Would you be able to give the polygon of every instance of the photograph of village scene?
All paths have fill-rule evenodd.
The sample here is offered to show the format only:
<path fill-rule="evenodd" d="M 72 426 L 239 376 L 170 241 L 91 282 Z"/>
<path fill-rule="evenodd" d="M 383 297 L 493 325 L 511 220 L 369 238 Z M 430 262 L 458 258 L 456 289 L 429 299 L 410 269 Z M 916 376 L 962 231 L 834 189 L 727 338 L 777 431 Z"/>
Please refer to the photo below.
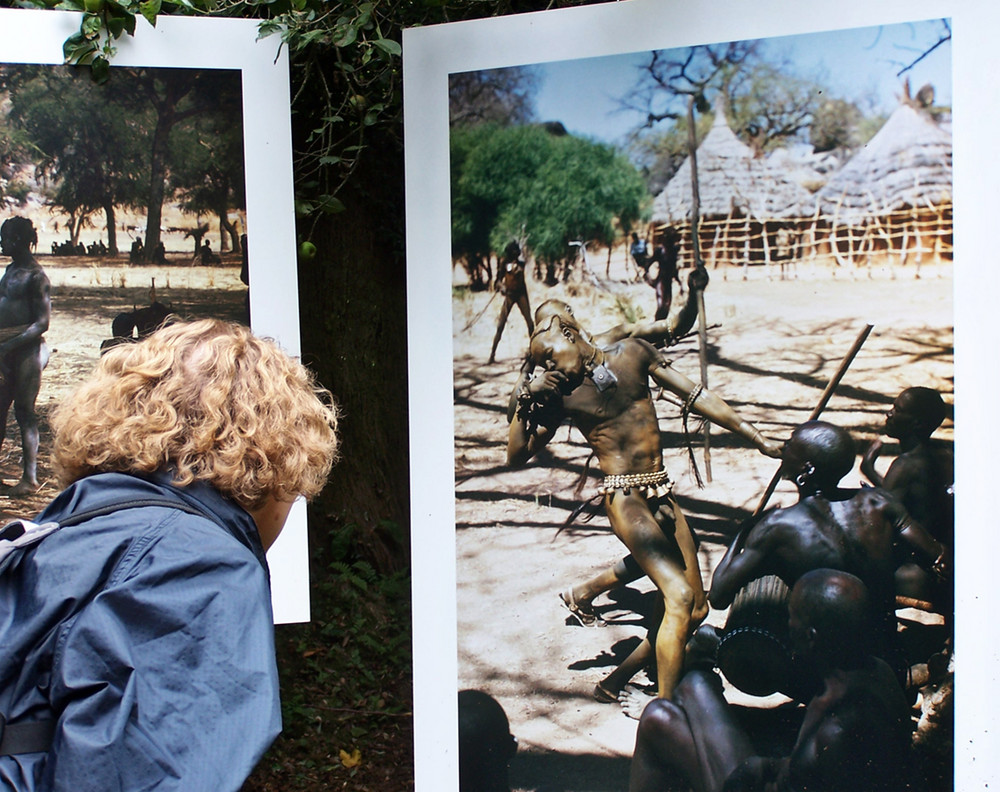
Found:
<path fill-rule="evenodd" d="M 830 483 L 811 481 L 815 466 L 766 494 L 781 463 L 777 457 L 797 426 L 817 418 L 850 434 L 849 470 L 829 474 L 845 489 L 900 484 L 901 457 L 931 459 L 939 475 L 909 507 L 931 543 L 912 545 L 898 522 L 889 534 L 891 564 L 913 575 L 879 571 L 897 595 L 886 611 L 895 628 L 882 653 L 897 673 L 908 711 L 915 789 L 953 788 L 951 688 L 955 667 L 950 572 L 954 376 L 952 214 L 951 27 L 940 20 L 451 74 L 450 115 L 458 690 L 480 690 L 502 705 L 518 747 L 509 764 L 512 790 L 626 791 L 642 706 L 676 683 L 655 661 L 677 657 L 656 634 L 677 591 L 646 576 L 659 561 L 626 562 L 629 517 L 614 531 L 599 491 L 605 474 L 626 472 L 617 460 L 640 451 L 610 447 L 626 438 L 653 459 L 659 447 L 669 482 L 626 480 L 606 502 L 635 493 L 677 506 L 695 537 L 701 584 L 707 593 L 731 543 L 768 509 L 791 507 Z M 700 659 L 720 673 L 730 710 L 761 756 L 789 756 L 813 691 L 797 689 L 788 661 L 787 592 L 778 581 L 746 585 L 735 597 L 719 582 L 705 617 Z M 653 424 L 600 412 L 628 389 L 632 412 L 646 408 L 647 367 Z M 721 397 L 738 418 L 705 427 L 705 392 Z M 583 363 L 578 379 L 566 374 L 567 343 Z M 802 571 L 760 562 L 791 585 Z M 845 571 L 870 574 L 865 562 L 842 553 Z M 889 412 L 913 417 L 908 431 L 886 421 Z M 670 789 L 690 788 L 678 773 Z"/>
<path fill-rule="evenodd" d="M 48 354 L 34 406 L 40 434 L 36 486 L 11 489 L 22 477 L 22 441 L 16 403 L 8 418 L 0 462 L 0 516 L 32 516 L 58 493 L 48 462 L 48 412 L 90 371 L 104 348 L 141 337 L 172 316 L 188 319 L 213 317 L 248 323 L 247 243 L 241 75 L 237 70 L 114 68 L 107 82 L 98 85 L 87 70 L 58 65 L 7 64 L 0 64 L 0 217 L 3 226 L 3 263 L 8 269 L 1 287 L 0 344 L 17 336 L 27 324 L 46 324 L 43 338 Z M 37 266 L 45 276 L 34 276 L 32 289 L 16 289 L 17 273 Z M 17 377 L 3 368 L 4 388 L 18 388 Z"/>

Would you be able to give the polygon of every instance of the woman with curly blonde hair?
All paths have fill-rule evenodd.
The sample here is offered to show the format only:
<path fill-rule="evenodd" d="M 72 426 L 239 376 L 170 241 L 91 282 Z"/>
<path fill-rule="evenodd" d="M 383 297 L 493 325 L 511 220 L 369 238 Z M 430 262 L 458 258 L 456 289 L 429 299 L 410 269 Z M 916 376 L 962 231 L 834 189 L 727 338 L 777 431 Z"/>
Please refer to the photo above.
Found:
<path fill-rule="evenodd" d="M 140 343 L 117 346 L 101 359 L 93 375 L 53 415 L 55 465 L 66 488 L 42 513 L 37 522 L 65 524 L 13 558 L 0 578 L 0 715 L 7 725 L 0 738 L 0 780 L 15 789 L 237 790 L 281 728 L 266 550 L 279 535 L 294 499 L 318 495 L 335 460 L 337 413 L 329 395 L 300 363 L 240 325 L 205 320 L 169 325 Z"/>

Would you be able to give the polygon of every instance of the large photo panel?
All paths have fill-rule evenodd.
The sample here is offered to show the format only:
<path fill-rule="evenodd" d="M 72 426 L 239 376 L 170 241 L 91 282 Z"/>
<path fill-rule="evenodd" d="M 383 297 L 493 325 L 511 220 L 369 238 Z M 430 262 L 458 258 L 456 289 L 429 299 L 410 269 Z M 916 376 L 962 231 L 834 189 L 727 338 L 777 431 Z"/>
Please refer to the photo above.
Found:
<path fill-rule="evenodd" d="M 0 79 L 4 107 L 0 119 L 0 183 L 3 218 L 31 222 L 36 239 L 34 254 L 52 284 L 51 317 L 45 340 L 51 352 L 36 402 L 40 428 L 39 488 L 28 495 L 6 497 L 0 507 L 10 515 L 35 514 L 57 491 L 49 460 L 48 412 L 88 373 L 104 348 L 140 337 L 171 316 L 189 319 L 212 317 L 251 324 L 256 333 L 274 338 L 291 354 L 299 354 L 287 67 L 274 42 L 256 42 L 256 24 L 248 20 L 163 19 L 156 29 L 141 21 L 135 38 L 123 41 L 107 82 L 95 85 L 88 70 L 61 64 L 62 43 L 79 22 L 75 14 L 3 10 L 0 28 Z M 309 618 L 304 504 L 296 503 L 286 530 L 269 553 L 276 622 L 303 621 Z M 23 456 L 14 416 L 10 417 L 1 476 L 16 483 Z"/>
<path fill-rule="evenodd" d="M 964 75 L 978 64 L 969 30 L 992 21 L 941 3 L 871 10 L 851 5 L 827 24 L 778 2 L 750 18 L 737 10 L 702 20 L 694 11 L 631 3 L 407 32 L 407 157 L 411 368 L 422 384 L 411 396 L 414 467 L 414 608 L 418 783 L 456 783 L 457 690 L 479 689 L 500 702 L 521 745 L 511 765 L 511 788 L 626 788 L 637 725 L 612 700 L 627 683 L 639 689 L 629 702 L 634 715 L 664 680 L 632 651 L 660 624 L 658 587 L 627 561 L 629 532 L 611 523 L 597 493 L 614 460 L 606 437 L 626 435 L 628 454 L 658 442 L 677 506 L 697 540 L 696 561 L 705 590 L 741 523 L 761 508 L 796 504 L 796 486 L 787 481 L 765 496 L 778 464 L 760 453 L 746 432 L 703 427 L 684 389 L 699 382 L 778 444 L 814 414 L 852 434 L 858 452 L 843 488 L 878 484 L 905 450 L 886 418 L 905 389 L 920 387 L 942 398 L 931 455 L 947 467 L 957 437 L 957 472 L 945 471 L 937 507 L 949 513 L 955 478 L 971 475 L 982 438 L 963 435 L 957 419 L 982 408 L 980 371 L 960 364 L 956 401 L 954 335 L 982 309 L 991 274 L 960 265 L 984 243 L 962 210 L 978 210 L 980 172 L 968 167 L 983 121 L 963 113 Z M 567 384 L 563 413 L 526 393 L 527 371 L 538 381 L 556 356 L 545 332 L 567 328 L 603 350 L 627 335 L 651 340 L 682 381 L 650 381 L 658 432 L 649 436 L 597 414 L 607 405 L 575 406 Z M 739 646 L 748 631 L 781 643 L 783 594 L 766 582 L 753 584 L 737 605 L 721 593 L 705 619 L 726 642 L 723 675 L 728 701 L 757 717 L 762 750 L 780 749 L 780 715 L 790 685 L 768 669 L 741 672 L 772 660 L 758 644 Z M 922 514 L 929 531 L 955 550 L 961 678 L 981 679 L 989 651 L 972 630 L 978 606 L 966 590 L 982 537 L 972 527 L 984 502 L 973 493 L 957 500 L 957 541 L 947 518 Z M 899 583 L 899 667 L 940 663 L 951 652 L 948 586 L 934 594 Z M 953 780 L 950 736 L 931 743 L 937 785 L 965 787 L 966 765 Z M 958 743 L 970 751 L 985 724 L 959 701 Z M 959 361 L 982 354 L 982 337 L 961 339 Z M 688 285 L 699 258 L 710 281 L 702 293 Z M 694 209 L 689 134 L 692 119 L 699 202 Z M 940 685 L 918 697 L 915 719 Z M 746 610 L 776 610 L 747 622 Z M 515 436 L 520 415 L 530 440 Z M 830 380 L 844 376 L 828 401 Z"/>

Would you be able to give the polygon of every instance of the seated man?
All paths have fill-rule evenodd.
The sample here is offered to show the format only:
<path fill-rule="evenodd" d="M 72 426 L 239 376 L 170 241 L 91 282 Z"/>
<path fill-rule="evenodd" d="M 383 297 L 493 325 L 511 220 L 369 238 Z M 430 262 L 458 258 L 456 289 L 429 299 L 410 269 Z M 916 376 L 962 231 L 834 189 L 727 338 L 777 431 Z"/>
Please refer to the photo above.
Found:
<path fill-rule="evenodd" d="M 861 580 L 844 572 L 822 569 L 804 574 L 793 587 L 789 603 L 789 626 L 795 651 L 811 664 L 823 681 L 821 690 L 809 701 L 797 738 L 788 756 L 777 758 L 756 756 L 750 736 L 741 727 L 724 698 L 720 678 L 711 670 L 689 669 L 678 686 L 673 701 L 655 700 L 645 708 L 639 725 L 630 776 L 630 792 L 662 792 L 682 777 L 692 788 L 706 792 L 749 790 L 860 790 L 884 792 L 908 789 L 910 730 L 907 702 L 888 665 L 871 654 L 865 639 L 871 635 L 869 596 Z"/>
<path fill-rule="evenodd" d="M 839 488 L 840 479 L 851 470 L 855 457 L 855 445 L 847 430 L 822 421 L 809 421 L 796 428 L 782 455 L 782 476 L 796 483 L 800 501 L 791 507 L 769 510 L 755 524 L 741 530 L 714 571 L 709 598 L 713 607 L 723 609 L 730 606 L 738 591 L 749 582 L 766 575 L 776 575 L 790 587 L 806 572 L 819 568 L 839 569 L 858 576 L 869 589 L 885 639 L 890 642 L 896 631 L 894 573 L 909 550 L 925 568 L 943 573 L 947 555 L 945 547 L 927 534 L 919 524 L 912 520 L 901 503 L 889 493 L 876 488 L 853 490 Z"/>
<path fill-rule="evenodd" d="M 902 501 L 908 512 L 938 540 L 949 546 L 953 543 L 954 519 L 953 487 L 954 481 L 954 458 L 951 444 L 933 440 L 931 435 L 945 419 L 946 407 L 938 391 L 924 387 L 911 387 L 901 392 L 885 417 L 885 434 L 899 441 L 900 453 L 882 477 L 874 467 L 883 448 L 882 441 L 877 439 L 868 447 L 860 469 L 873 485 L 891 492 Z"/>
<path fill-rule="evenodd" d="M 889 467 L 884 477 L 875 468 L 883 443 L 877 439 L 870 445 L 863 458 L 861 471 L 874 485 L 890 492 L 900 500 L 912 516 L 933 536 L 948 547 L 952 547 L 954 540 L 954 459 L 952 445 L 930 437 L 944 419 L 947 410 L 939 393 L 931 388 L 913 387 L 900 392 L 885 418 L 885 434 L 899 441 L 900 453 Z M 953 607 L 953 593 L 951 581 L 941 581 L 927 574 L 914 564 L 906 564 L 899 569 L 896 576 L 897 594 L 920 603 L 930 603 L 950 620 Z"/>
<path fill-rule="evenodd" d="M 674 370 L 649 343 L 630 337 L 605 348 L 597 348 L 577 326 L 555 314 L 533 332 L 530 357 L 546 370 L 522 384 L 508 437 L 508 465 L 519 468 L 548 443 L 564 419 L 571 418 L 594 452 L 605 477 L 601 490 L 611 527 L 662 596 L 665 608 L 656 640 L 658 696 L 669 697 L 680 674 L 684 646 L 694 628 L 708 612 L 693 536 L 670 493 L 670 479 L 663 467 L 660 431 L 649 385 L 651 381 L 683 398 L 687 408 L 748 440 L 761 452 L 777 458 L 782 446 L 768 439 L 719 398 Z"/>

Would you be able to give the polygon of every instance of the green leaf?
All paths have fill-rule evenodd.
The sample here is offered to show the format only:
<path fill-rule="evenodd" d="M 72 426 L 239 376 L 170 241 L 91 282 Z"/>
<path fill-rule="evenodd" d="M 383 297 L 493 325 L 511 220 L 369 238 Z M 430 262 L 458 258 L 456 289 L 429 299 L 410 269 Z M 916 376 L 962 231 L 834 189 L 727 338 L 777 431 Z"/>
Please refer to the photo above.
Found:
<path fill-rule="evenodd" d="M 92 14 L 85 14 L 82 20 L 80 29 L 81 33 L 89 39 L 96 37 L 101 31 L 102 21 L 100 16 Z"/>
<path fill-rule="evenodd" d="M 284 29 L 282 25 L 272 20 L 263 20 L 258 27 L 257 41 L 280 32 Z"/>
<path fill-rule="evenodd" d="M 102 84 L 107 81 L 110 74 L 110 63 L 104 56 L 99 56 L 93 59 L 91 66 L 91 76 L 93 81 L 97 84 Z"/>
<path fill-rule="evenodd" d="M 391 56 L 400 56 L 402 53 L 402 49 L 399 43 L 389 39 L 380 38 L 373 41 L 374 45 L 387 54 Z"/>
<path fill-rule="evenodd" d="M 97 46 L 94 41 L 86 37 L 81 33 L 76 33 L 67 38 L 63 46 L 64 57 L 67 62 L 76 64 L 82 63 L 87 56 L 91 55 L 97 51 Z"/>
<path fill-rule="evenodd" d="M 339 199 L 330 195 L 320 196 L 321 202 L 317 208 L 322 212 L 328 214 L 335 214 L 344 211 L 345 207 L 343 203 Z"/>
<path fill-rule="evenodd" d="M 160 12 L 162 5 L 161 0 L 145 0 L 139 4 L 140 14 L 155 28 L 157 17 Z"/>
<path fill-rule="evenodd" d="M 344 27 L 339 27 L 334 31 L 333 46 L 340 48 L 346 47 L 354 43 L 357 39 L 357 29 L 349 25 Z"/>

